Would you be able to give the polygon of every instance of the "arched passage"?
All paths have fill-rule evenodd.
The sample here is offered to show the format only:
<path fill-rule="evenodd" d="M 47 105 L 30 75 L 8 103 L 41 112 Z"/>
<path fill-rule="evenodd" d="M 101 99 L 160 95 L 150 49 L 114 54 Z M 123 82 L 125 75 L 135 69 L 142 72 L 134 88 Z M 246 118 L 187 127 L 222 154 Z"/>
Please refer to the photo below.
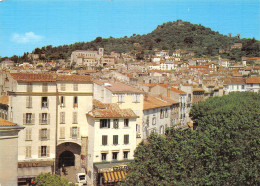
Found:
<path fill-rule="evenodd" d="M 66 167 L 67 166 L 75 166 L 75 155 L 70 151 L 64 151 L 64 152 L 60 154 L 59 159 L 59 167 L 63 166 L 62 165 Z"/>

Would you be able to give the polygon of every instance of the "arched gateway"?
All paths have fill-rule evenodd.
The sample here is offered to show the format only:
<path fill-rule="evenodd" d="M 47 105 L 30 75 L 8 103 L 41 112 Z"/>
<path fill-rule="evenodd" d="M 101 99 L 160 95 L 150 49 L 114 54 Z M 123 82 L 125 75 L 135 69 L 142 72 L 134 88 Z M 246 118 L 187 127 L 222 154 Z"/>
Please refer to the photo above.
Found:
<path fill-rule="evenodd" d="M 66 142 L 66 143 L 59 144 L 57 147 L 57 154 L 56 165 L 57 169 L 61 168 L 62 166 L 66 167 L 71 166 L 73 166 L 77 168 L 81 167 L 81 161 L 80 157 L 81 153 L 81 146 L 75 143 L 70 142 Z"/>

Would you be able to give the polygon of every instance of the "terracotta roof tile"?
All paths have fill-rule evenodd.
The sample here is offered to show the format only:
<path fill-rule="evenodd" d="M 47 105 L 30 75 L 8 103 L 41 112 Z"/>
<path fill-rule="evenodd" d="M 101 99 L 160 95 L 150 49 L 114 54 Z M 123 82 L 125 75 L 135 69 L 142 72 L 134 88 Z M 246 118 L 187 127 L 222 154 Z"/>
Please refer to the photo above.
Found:
<path fill-rule="evenodd" d="M 118 105 L 115 103 L 112 103 L 108 104 L 103 104 L 107 107 L 103 109 L 97 108 L 99 109 L 93 109 L 91 113 L 89 113 L 87 114 L 95 118 L 137 118 L 138 116 L 130 109 L 120 109 Z"/>
<path fill-rule="evenodd" d="M 152 109 L 157 108 L 163 107 L 170 106 L 174 104 L 178 104 L 179 103 L 169 98 L 161 97 L 162 98 L 149 95 L 146 95 L 144 99 L 144 110 Z"/>
<path fill-rule="evenodd" d="M 8 105 L 9 101 L 9 97 L 7 96 L 2 96 L 4 97 L 0 97 L 0 104 Z"/>
<path fill-rule="evenodd" d="M 247 77 L 246 83 L 255 84 L 260 84 L 260 77 L 249 77 L 248 79 Z"/>
<path fill-rule="evenodd" d="M 96 80 L 93 82 L 99 85 L 103 85 L 109 90 L 114 93 L 144 93 L 144 92 L 140 90 L 129 85 L 127 85 L 123 83 L 115 81 L 106 81 L 100 80 Z"/>
<path fill-rule="evenodd" d="M 0 126 L 17 126 L 17 124 L 15 123 L 10 122 L 1 118 L 0 119 Z"/>
<path fill-rule="evenodd" d="M 19 81 L 23 81 L 27 82 L 30 81 L 43 82 L 47 82 L 64 81 L 91 81 L 91 76 L 85 75 L 60 75 L 48 73 L 49 74 L 31 73 L 13 73 L 9 74 L 16 80 Z"/>
<path fill-rule="evenodd" d="M 227 78 L 224 80 L 224 84 L 245 84 L 245 82 L 244 78 L 237 77 L 233 77 L 231 78 Z"/>

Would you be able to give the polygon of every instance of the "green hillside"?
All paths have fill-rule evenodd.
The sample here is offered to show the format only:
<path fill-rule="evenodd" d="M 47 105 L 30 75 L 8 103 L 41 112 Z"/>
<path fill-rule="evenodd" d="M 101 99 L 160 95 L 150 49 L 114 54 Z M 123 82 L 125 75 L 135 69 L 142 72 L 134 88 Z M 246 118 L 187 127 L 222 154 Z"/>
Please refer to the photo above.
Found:
<path fill-rule="evenodd" d="M 44 59 L 48 60 L 65 59 L 69 59 L 72 51 L 77 50 L 96 50 L 100 47 L 104 47 L 106 52 L 109 53 L 112 51 L 121 52 L 130 52 L 133 54 L 138 54 L 137 57 L 141 59 L 143 58 L 144 54 L 153 54 L 155 49 L 160 49 L 173 51 L 175 49 L 185 49 L 195 51 L 196 57 L 209 57 L 218 55 L 218 49 L 228 49 L 233 43 L 239 42 L 243 44 L 242 49 L 234 49 L 228 53 L 222 54 L 222 57 L 235 60 L 239 60 L 243 56 L 260 56 L 260 42 L 254 39 L 239 39 L 235 37 L 228 37 L 201 25 L 193 24 L 186 22 L 167 22 L 160 25 L 150 33 L 143 35 L 134 34 L 130 37 L 116 38 L 111 37 L 107 38 L 98 37 L 94 40 L 90 42 L 78 42 L 73 44 L 54 47 L 50 45 L 45 47 L 35 49 L 32 53 L 39 54 L 45 54 Z M 12 59 L 16 61 L 24 60 L 28 60 L 25 52 L 24 56 L 19 57 L 13 55 Z"/>

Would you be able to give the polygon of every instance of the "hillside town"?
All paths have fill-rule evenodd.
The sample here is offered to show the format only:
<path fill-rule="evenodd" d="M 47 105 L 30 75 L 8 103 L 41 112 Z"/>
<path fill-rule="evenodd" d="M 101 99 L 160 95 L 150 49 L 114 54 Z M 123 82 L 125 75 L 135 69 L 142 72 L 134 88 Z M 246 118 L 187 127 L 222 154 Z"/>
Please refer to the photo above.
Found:
<path fill-rule="evenodd" d="M 242 57 L 240 61 L 234 61 L 218 57 L 214 59 L 210 58 L 196 58 L 193 51 L 177 49 L 172 52 L 165 50 L 156 50 L 154 55 L 145 55 L 143 60 L 139 60 L 136 55 L 129 53 L 106 52 L 105 48 L 100 48 L 96 51 L 78 50 L 72 52 L 70 61 L 61 60 L 51 61 L 42 60 L 39 54 L 30 54 L 31 62 L 15 63 L 9 60 L 1 61 L 0 66 L 0 131 L 4 131 L 0 145 L 10 156 L 11 161 L 2 162 L 10 167 L 6 172 L 8 179 L 20 185 L 28 185 L 41 173 L 49 173 L 58 174 L 74 183 L 86 183 L 90 185 L 113 185 L 125 178 L 127 166 L 134 158 L 134 152 L 138 144 L 149 136 L 152 132 L 163 135 L 169 126 L 182 130 L 194 130 L 196 126 L 189 115 L 190 110 L 193 105 L 212 97 L 227 95 L 231 92 L 242 91 L 260 92 L 260 57 Z M 241 48 L 241 44 L 235 43 L 232 47 Z M 11 145 L 18 148 L 10 148 Z M 1 153 L 0 158 L 5 155 Z"/>

